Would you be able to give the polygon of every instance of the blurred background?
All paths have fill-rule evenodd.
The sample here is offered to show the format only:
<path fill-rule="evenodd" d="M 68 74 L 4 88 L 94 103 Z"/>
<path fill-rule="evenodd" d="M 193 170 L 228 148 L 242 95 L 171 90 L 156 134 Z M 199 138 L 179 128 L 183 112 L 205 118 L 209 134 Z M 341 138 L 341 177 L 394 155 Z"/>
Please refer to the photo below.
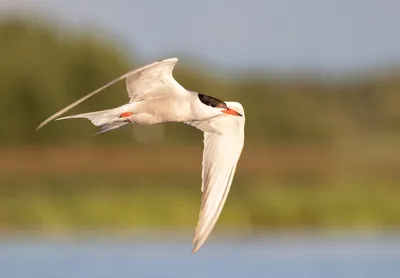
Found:
<path fill-rule="evenodd" d="M 228 1 L 224 0 L 182 1 L 10 0 L 0 0 L 0 195 L 0 277 L 220 277 L 224 275 L 234 277 L 400 277 L 400 39 L 398 35 L 400 2 L 387 0 Z M 36 126 L 53 113 L 131 69 L 168 57 L 180 58 L 173 75 L 185 88 L 229 101 L 241 101 L 246 111 L 246 142 L 227 203 L 211 237 L 196 255 L 190 256 L 192 240 L 200 206 L 201 162 L 203 145 L 201 132 L 187 125 L 171 124 L 152 126 L 131 126 L 93 137 L 98 129 L 84 119 L 53 123 L 36 132 Z M 72 110 L 70 114 L 112 108 L 128 101 L 123 81 Z"/>

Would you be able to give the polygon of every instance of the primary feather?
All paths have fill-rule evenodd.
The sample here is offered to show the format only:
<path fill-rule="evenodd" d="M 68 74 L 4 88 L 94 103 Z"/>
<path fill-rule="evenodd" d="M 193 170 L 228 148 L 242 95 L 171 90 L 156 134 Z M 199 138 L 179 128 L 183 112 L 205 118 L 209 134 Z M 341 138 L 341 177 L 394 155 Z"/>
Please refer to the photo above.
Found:
<path fill-rule="evenodd" d="M 202 176 L 202 184 L 201 189 L 203 193 L 199 218 L 193 241 L 194 245 L 192 252 L 197 252 L 209 236 L 215 225 L 220 215 L 226 201 L 233 179 L 236 170 L 236 166 L 240 157 L 244 143 L 244 126 L 245 120 L 243 107 L 238 103 L 227 103 L 231 107 L 243 115 L 243 117 L 234 117 L 227 115 L 214 118 L 208 122 L 209 126 L 219 131 L 221 133 L 204 132 L 204 139 L 203 163 Z"/>

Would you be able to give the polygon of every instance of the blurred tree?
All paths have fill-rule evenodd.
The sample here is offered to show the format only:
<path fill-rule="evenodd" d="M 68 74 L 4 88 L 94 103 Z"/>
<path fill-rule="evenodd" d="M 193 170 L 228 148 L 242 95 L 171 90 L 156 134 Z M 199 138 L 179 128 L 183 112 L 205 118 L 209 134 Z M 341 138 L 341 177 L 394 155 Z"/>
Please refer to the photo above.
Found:
<path fill-rule="evenodd" d="M 35 127 L 44 119 L 54 112 L 87 93 L 130 68 L 131 63 L 113 50 L 112 45 L 89 36 L 85 33 L 69 32 L 58 33 L 54 30 L 50 30 L 45 24 L 20 20 L 10 20 L 1 23 L 0 28 L 0 73 L 2 77 L 0 111 L 2 117 L 9 121 L 2 121 L 0 127 L 0 139 L 2 143 L 11 144 L 28 144 L 42 141 L 55 140 L 61 138 L 76 140 L 87 134 L 80 129 L 67 124 L 55 125 L 45 129 L 39 133 L 35 133 Z M 126 95 L 116 93 L 124 87 L 120 86 L 110 89 L 116 92 L 103 94 L 95 101 L 89 101 L 83 104 L 84 109 L 96 109 L 100 107 L 110 107 L 115 103 L 127 100 Z"/>
<path fill-rule="evenodd" d="M 92 139 L 91 135 L 98 130 L 85 120 L 68 121 L 50 125 L 36 134 L 35 127 L 51 114 L 130 69 L 144 65 L 131 61 L 127 56 L 127 51 L 119 47 L 120 43 L 95 37 L 93 32 L 55 28 L 49 23 L 18 19 L 8 19 L 0 22 L 0 117 L 4 119 L 0 123 L 0 143 L 4 145 L 73 143 L 98 144 L 135 144 L 133 137 L 147 138 L 154 143 L 200 144 L 201 132 L 188 126 L 179 124 L 168 124 L 162 127 L 149 127 L 135 126 L 136 131 L 126 127 Z M 364 78 L 348 76 L 344 79 L 307 75 L 279 76 L 268 73 L 241 72 L 240 77 L 222 78 L 217 71 L 182 58 L 174 73 L 177 80 L 187 89 L 218 97 L 225 100 L 236 100 L 244 105 L 246 112 L 246 133 L 248 142 L 259 144 L 315 144 L 328 145 L 352 138 L 368 138 L 367 134 L 380 134 L 384 137 L 398 138 L 400 122 L 400 83 L 395 70 L 380 76 L 368 76 Z M 71 113 L 78 113 L 114 107 L 128 101 L 123 81 L 74 109 Z"/>

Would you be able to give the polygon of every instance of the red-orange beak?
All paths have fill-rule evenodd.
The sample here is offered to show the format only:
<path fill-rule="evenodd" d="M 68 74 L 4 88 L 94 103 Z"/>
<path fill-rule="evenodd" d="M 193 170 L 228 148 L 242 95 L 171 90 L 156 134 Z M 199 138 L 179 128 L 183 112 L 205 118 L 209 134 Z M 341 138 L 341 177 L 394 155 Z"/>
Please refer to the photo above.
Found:
<path fill-rule="evenodd" d="M 228 114 L 234 115 L 237 116 L 242 116 L 241 114 L 234 110 L 229 108 L 226 108 L 228 109 L 222 111 L 223 113 Z"/>

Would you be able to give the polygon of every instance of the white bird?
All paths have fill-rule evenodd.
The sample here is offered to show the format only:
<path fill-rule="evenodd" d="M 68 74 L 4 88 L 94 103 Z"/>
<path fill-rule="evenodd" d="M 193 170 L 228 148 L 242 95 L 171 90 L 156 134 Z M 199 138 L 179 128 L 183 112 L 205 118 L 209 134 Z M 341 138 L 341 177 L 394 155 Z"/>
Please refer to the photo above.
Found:
<path fill-rule="evenodd" d="M 186 90 L 174 78 L 172 72 L 178 60 L 177 58 L 170 58 L 150 64 L 129 72 L 119 77 L 75 102 L 51 116 L 38 126 L 37 130 L 53 120 L 58 120 L 76 118 L 85 118 L 101 128 L 99 134 L 122 126 L 129 123 L 148 125 L 167 122 L 181 122 L 194 126 L 204 132 L 204 146 L 202 166 L 202 182 L 201 189 L 203 193 L 199 217 L 193 241 L 193 253 L 197 252 L 209 236 L 215 225 L 220 215 L 228 195 L 239 159 L 244 145 L 244 128 L 245 120 L 243 106 L 237 102 L 225 102 L 213 97 Z M 126 79 L 126 86 L 130 99 L 129 103 L 116 108 L 58 118 L 61 115 L 92 96 L 123 79 Z"/>

